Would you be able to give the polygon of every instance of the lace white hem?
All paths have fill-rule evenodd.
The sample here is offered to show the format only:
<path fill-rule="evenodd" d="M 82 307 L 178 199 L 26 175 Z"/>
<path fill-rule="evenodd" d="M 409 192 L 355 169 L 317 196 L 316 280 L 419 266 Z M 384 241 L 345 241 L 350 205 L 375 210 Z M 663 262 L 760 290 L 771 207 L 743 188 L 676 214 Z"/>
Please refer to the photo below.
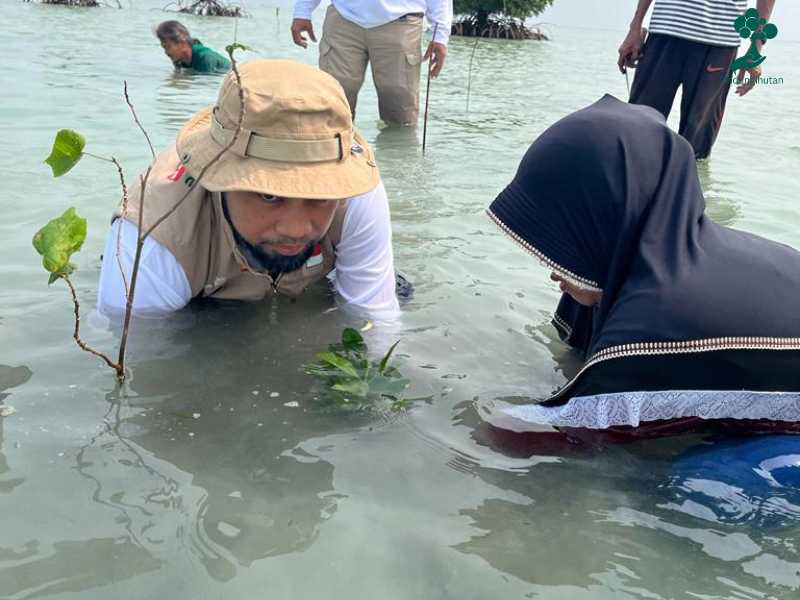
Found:
<path fill-rule="evenodd" d="M 596 429 L 603 429 L 614 426 L 638 426 L 641 422 L 689 417 L 699 417 L 705 419 L 760 419 L 789 422 L 800 422 L 800 393 L 790 392 L 721 391 L 687 390 L 681 391 L 630 392 L 577 397 L 573 398 L 564 405 L 551 407 L 534 404 L 530 405 L 506 406 L 501 409 L 501 413 L 527 423 L 560 427 L 576 427 Z"/>

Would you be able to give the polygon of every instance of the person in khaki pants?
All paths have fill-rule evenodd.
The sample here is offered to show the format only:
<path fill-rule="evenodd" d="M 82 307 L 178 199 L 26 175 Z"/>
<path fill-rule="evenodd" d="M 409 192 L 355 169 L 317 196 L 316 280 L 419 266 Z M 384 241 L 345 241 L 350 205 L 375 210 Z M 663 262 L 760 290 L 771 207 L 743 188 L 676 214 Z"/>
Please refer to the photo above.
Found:
<path fill-rule="evenodd" d="M 327 9 L 320 46 L 319 67 L 333 76 L 342 85 L 354 116 L 358 93 L 363 83 L 367 64 L 371 65 L 373 79 L 378 96 L 380 118 L 388 123 L 414 125 L 418 121 L 420 66 L 423 60 L 432 60 L 431 76 L 437 78 L 444 64 L 452 19 L 452 0 L 385 0 L 381 2 L 365 2 L 361 0 L 335 0 Z M 317 41 L 310 16 L 321 0 L 296 0 L 291 31 L 295 44 L 307 48 L 306 33 L 312 41 Z M 423 57 L 421 47 L 424 15 L 435 29 L 435 35 Z"/>

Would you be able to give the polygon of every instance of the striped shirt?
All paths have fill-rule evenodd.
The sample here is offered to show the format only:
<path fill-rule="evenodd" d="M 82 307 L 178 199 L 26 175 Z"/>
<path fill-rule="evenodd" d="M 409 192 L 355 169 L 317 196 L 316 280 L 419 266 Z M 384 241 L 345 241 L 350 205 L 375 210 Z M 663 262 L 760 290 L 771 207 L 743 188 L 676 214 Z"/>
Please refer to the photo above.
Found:
<path fill-rule="evenodd" d="M 650 22 L 650 32 L 668 35 L 712 45 L 738 47 L 742 39 L 734 26 L 735 19 L 747 10 L 747 0 L 656 0 Z"/>

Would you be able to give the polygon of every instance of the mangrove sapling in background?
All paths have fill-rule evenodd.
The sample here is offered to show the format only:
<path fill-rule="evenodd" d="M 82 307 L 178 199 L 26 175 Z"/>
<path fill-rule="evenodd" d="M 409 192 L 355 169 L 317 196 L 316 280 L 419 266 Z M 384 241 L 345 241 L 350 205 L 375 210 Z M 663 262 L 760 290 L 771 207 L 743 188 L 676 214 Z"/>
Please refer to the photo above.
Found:
<path fill-rule="evenodd" d="M 329 345 L 328 350 L 317 354 L 318 362 L 305 365 L 304 369 L 306 373 L 318 379 L 322 383 L 322 388 L 317 399 L 322 407 L 335 409 L 360 411 L 380 408 L 382 404 L 394 411 L 405 409 L 411 401 L 402 397 L 410 381 L 402 377 L 396 368 L 389 365 L 389 361 L 399 341 L 394 343 L 380 361 L 371 361 L 368 355 L 366 343 L 358 330 L 351 328 L 345 328 L 342 333 L 341 342 Z"/>
<path fill-rule="evenodd" d="M 532 30 L 525 26 L 524 19 L 539 14 L 552 4 L 554 0 L 454 0 L 454 13 L 458 17 L 452 22 L 451 35 L 512 39 L 526 39 L 547 40 L 547 36 L 539 30 Z"/>
<path fill-rule="evenodd" d="M 49 284 L 63 279 L 71 291 L 74 306 L 75 326 L 73 337 L 80 348 L 99 357 L 116 372 L 119 382 L 124 381 L 126 375 L 125 362 L 128 335 L 131 323 L 136 285 L 143 246 L 147 236 L 182 204 L 200 182 L 210 166 L 217 162 L 236 142 L 240 134 L 244 117 L 244 101 L 242 83 L 234 55 L 235 50 L 251 50 L 238 42 L 226 47 L 237 83 L 240 107 L 236 129 L 231 139 L 201 170 L 198 175 L 175 205 L 147 229 L 143 228 L 142 216 L 146 208 L 144 201 L 150 166 L 140 178 L 140 206 L 138 222 L 138 238 L 129 282 L 121 265 L 120 253 L 121 227 L 117 239 L 116 256 L 125 288 L 126 306 L 120 343 L 116 360 L 91 347 L 79 337 L 80 307 L 75 289 L 69 277 L 76 268 L 70 261 L 71 256 L 81 248 L 86 236 L 86 220 L 79 216 L 74 207 L 70 207 L 59 217 L 52 220 L 34 235 L 33 246 L 42 257 L 43 267 L 50 273 Z M 58 132 L 55 138 L 52 150 L 45 162 L 51 167 L 54 177 L 59 177 L 67 173 L 85 156 L 113 163 L 117 168 L 122 190 L 122 217 L 126 216 L 128 193 L 121 166 L 114 157 L 106 158 L 88 153 L 84 149 L 86 143 L 84 137 L 75 131 L 65 129 Z M 138 118 L 128 95 L 126 81 L 124 87 L 124 96 L 135 122 L 145 137 L 154 160 L 155 154 L 150 138 Z"/>
<path fill-rule="evenodd" d="M 81 7 L 97 7 L 102 5 L 106 6 L 115 6 L 118 8 L 122 8 L 121 0 L 110 0 L 101 2 L 97 0 L 39 0 L 40 3 L 45 4 Z M 115 3 L 112 5 L 111 2 Z"/>
<path fill-rule="evenodd" d="M 163 10 L 176 10 L 177 12 L 202 16 L 248 17 L 249 16 L 240 5 L 226 3 L 222 0 L 178 0 L 165 6 Z"/>

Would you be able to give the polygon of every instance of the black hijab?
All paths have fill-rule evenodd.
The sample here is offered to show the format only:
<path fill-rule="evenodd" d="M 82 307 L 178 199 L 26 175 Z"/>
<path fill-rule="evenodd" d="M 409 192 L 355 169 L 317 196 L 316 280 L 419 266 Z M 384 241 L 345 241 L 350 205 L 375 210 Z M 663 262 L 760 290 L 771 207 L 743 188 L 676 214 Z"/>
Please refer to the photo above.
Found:
<path fill-rule="evenodd" d="M 691 144 L 668 128 L 662 115 L 650 107 L 627 104 L 607 95 L 595 103 L 564 118 L 545 131 L 526 152 L 515 177 L 486 212 L 509 235 L 559 275 L 585 288 L 603 290 L 601 303 L 590 309 L 579 305 L 565 294 L 553 320 L 564 340 L 584 352 L 588 367 L 606 360 L 633 357 L 641 367 L 641 357 L 707 356 L 716 352 L 782 351 L 781 361 L 800 371 L 800 253 L 787 246 L 716 224 L 704 215 L 705 206 Z M 710 374 L 695 362 L 691 363 L 706 375 L 685 384 L 721 389 L 730 384 L 730 373 Z M 653 387 L 640 380 L 636 386 Z M 622 382 L 615 389 L 626 389 Z"/>

